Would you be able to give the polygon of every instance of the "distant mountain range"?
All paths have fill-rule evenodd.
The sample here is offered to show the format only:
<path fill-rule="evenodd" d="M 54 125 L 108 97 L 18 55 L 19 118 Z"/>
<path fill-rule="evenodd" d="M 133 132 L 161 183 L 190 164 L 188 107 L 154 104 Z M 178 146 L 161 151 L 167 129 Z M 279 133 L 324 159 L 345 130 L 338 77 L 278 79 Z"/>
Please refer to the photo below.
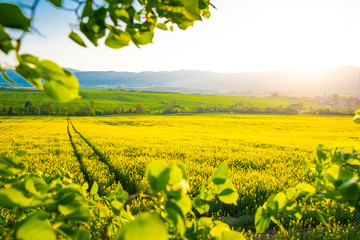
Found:
<path fill-rule="evenodd" d="M 94 86 L 117 87 L 122 85 L 128 87 L 151 87 L 155 86 L 179 88 L 193 88 L 223 91 L 295 91 L 306 92 L 323 91 L 342 93 L 354 93 L 360 96 L 360 68 L 351 66 L 340 66 L 328 68 L 322 70 L 305 72 L 288 70 L 284 70 L 260 72 L 232 73 L 219 73 L 203 71 L 185 70 L 168 72 L 164 71 L 160 72 L 138 72 L 140 73 L 128 72 L 100 71 L 81 71 L 69 69 L 78 79 L 81 86 L 93 87 Z M 27 82 L 16 74 L 14 71 L 10 70 L 7 74 L 17 82 L 17 86 L 30 86 Z M 10 84 L 0 77 L 0 85 L 8 85 Z"/>

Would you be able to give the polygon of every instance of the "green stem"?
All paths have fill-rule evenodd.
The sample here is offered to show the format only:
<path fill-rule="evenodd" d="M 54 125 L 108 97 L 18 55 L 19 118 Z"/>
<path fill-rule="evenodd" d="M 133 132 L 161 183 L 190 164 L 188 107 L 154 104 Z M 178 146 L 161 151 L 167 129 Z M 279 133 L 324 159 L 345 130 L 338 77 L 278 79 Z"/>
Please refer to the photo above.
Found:
<path fill-rule="evenodd" d="M 269 218 L 280 228 L 281 232 L 286 232 L 286 231 L 282 224 L 272 216 Z"/>

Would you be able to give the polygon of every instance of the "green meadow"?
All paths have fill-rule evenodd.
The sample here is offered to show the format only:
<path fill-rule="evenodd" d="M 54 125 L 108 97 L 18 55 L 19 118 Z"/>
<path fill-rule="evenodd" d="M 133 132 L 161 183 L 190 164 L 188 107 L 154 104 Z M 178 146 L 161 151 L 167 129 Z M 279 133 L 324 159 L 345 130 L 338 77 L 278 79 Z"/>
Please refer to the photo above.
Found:
<path fill-rule="evenodd" d="M 142 104 L 144 107 L 153 111 L 158 111 L 165 110 L 170 103 L 174 103 L 179 106 L 188 108 L 201 105 L 232 105 L 241 101 L 258 107 L 271 107 L 286 106 L 298 102 L 297 100 L 284 98 L 259 97 L 237 96 L 225 96 L 203 95 L 197 95 L 170 93 L 142 92 L 100 90 L 80 91 L 81 99 L 74 100 L 68 103 L 61 104 L 52 100 L 46 95 L 43 92 L 34 90 L 0 90 L 0 104 L 5 106 L 22 107 L 24 106 L 26 101 L 31 100 L 33 104 L 38 105 L 45 103 L 50 102 L 55 106 L 66 106 L 83 107 L 89 105 L 91 101 L 93 101 L 97 109 L 102 110 L 113 109 L 120 106 L 127 107 L 133 107 L 137 104 Z"/>

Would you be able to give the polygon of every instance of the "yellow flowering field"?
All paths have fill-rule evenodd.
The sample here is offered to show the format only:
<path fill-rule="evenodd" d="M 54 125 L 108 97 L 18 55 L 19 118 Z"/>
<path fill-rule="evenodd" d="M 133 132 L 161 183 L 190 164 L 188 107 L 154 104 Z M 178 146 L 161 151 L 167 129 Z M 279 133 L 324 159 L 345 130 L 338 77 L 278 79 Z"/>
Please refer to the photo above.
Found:
<path fill-rule="evenodd" d="M 227 217 L 236 229 L 242 231 L 250 238 L 254 237 L 253 233 L 243 231 L 253 228 L 253 217 L 256 210 L 271 194 L 304 181 L 313 181 L 302 176 L 303 160 L 311 157 L 319 143 L 331 147 L 334 140 L 343 138 L 358 139 L 359 129 L 357 125 L 353 124 L 350 116 L 299 116 L 211 114 L 198 115 L 140 115 L 88 117 L 35 116 L 11 117 L 0 117 L 0 126 L 1 132 L 0 153 L 17 149 L 27 150 L 27 155 L 22 158 L 28 163 L 28 170 L 41 172 L 45 174 L 53 174 L 58 166 L 71 173 L 75 182 L 87 182 L 91 184 L 95 181 L 99 184 L 101 193 L 105 193 L 119 181 L 130 194 L 147 191 L 148 185 L 144 177 L 146 169 L 150 162 L 161 161 L 183 163 L 187 166 L 190 182 L 190 193 L 196 196 L 202 182 L 207 180 L 212 173 L 223 161 L 230 165 L 230 176 L 239 194 L 238 206 L 231 205 L 213 204 L 212 211 L 213 217 Z M 330 219 L 332 234 L 345 234 L 352 229 L 349 234 L 356 234 L 358 217 L 340 204 L 325 201 L 311 203 L 309 209 L 313 206 L 320 208 L 326 216 L 335 216 Z M 310 212 L 303 217 L 302 223 L 282 219 L 293 232 L 277 233 L 279 238 L 292 239 L 298 235 L 297 227 L 303 229 L 318 223 L 314 215 Z M 149 205 L 147 200 L 141 199 L 133 201 L 132 207 L 138 211 L 146 210 Z M 322 238 L 322 228 L 312 228 L 308 232 L 312 237 L 316 231 Z M 263 235 L 265 239 L 274 237 Z"/>
<path fill-rule="evenodd" d="M 303 159 L 311 157 L 318 144 L 330 146 L 334 140 L 341 138 L 358 138 L 359 128 L 351 122 L 351 117 L 288 116 L 258 115 L 203 114 L 205 115 L 138 115 L 103 117 L 72 117 L 68 122 L 66 117 L 0 117 L 0 124 L 2 136 L 0 140 L 0 151 L 4 152 L 19 148 L 29 152 L 24 158 L 29 164 L 29 169 L 51 174 L 59 166 L 72 173 L 76 182 L 97 181 L 104 191 L 112 186 L 115 180 L 119 180 L 130 193 L 146 191 L 147 185 L 144 175 L 147 166 L 154 161 L 179 162 L 184 163 L 188 169 L 192 194 L 197 194 L 201 183 L 207 179 L 222 162 L 227 162 L 231 169 L 231 177 L 239 193 L 238 206 L 225 206 L 217 205 L 214 210 L 220 209 L 231 215 L 253 214 L 258 206 L 262 204 L 271 194 L 305 180 L 302 174 Z"/>

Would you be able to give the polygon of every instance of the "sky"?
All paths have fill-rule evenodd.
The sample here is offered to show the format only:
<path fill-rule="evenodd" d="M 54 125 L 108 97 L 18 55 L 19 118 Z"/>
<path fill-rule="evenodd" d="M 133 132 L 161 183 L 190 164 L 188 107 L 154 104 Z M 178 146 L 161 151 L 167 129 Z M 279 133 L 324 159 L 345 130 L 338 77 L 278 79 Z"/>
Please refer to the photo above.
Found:
<path fill-rule="evenodd" d="M 82 70 L 105 71 L 130 71 L 135 72 L 150 71 L 196 70 L 229 73 L 268 71 L 283 69 L 291 69 L 312 71 L 321 68 L 342 65 L 360 66 L 360 0 L 212 0 L 217 9 L 212 9 L 212 15 L 209 20 L 205 19 L 185 31 L 177 29 L 173 32 L 168 31 L 156 30 L 153 44 L 143 46 L 139 49 L 133 45 L 117 50 L 112 49 L 102 46 L 95 48 L 87 41 L 88 48 L 84 48 L 71 41 L 67 37 L 71 30 L 69 23 L 75 23 L 75 15 L 70 12 L 56 9 L 43 0 L 40 4 L 34 20 L 34 26 L 45 36 L 40 36 L 33 33 L 26 36 L 22 48 L 22 52 L 31 53 L 43 59 L 50 59 L 62 66 Z"/>

